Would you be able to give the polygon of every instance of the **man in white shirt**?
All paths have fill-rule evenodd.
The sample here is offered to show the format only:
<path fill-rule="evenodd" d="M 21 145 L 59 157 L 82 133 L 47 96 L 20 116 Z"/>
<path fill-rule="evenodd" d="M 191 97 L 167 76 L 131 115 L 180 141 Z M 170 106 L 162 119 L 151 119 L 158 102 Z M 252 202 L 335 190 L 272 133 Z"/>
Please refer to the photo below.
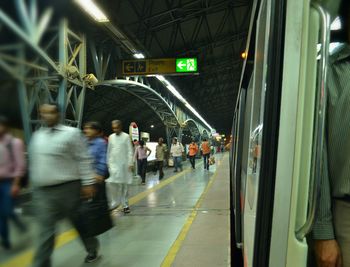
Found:
<path fill-rule="evenodd" d="M 177 137 L 173 138 L 173 141 L 170 152 L 172 157 L 174 158 L 174 168 L 175 168 L 174 172 L 177 172 L 179 168 L 181 172 L 183 170 L 182 165 L 182 156 L 184 152 L 184 148 L 182 144 L 179 142 L 178 141 Z"/>
<path fill-rule="evenodd" d="M 34 267 L 51 267 L 51 257 L 54 247 L 56 228 L 58 221 L 67 217 L 77 227 L 79 223 L 79 218 L 77 214 L 81 201 L 81 195 L 86 198 L 90 198 L 94 196 L 95 190 L 95 175 L 93 171 L 91 158 L 85 141 L 79 129 L 59 124 L 60 114 L 58 104 L 45 104 L 40 107 L 40 114 L 45 125 L 35 132 L 32 138 L 29 149 L 30 163 L 30 175 L 32 184 L 34 188 L 33 197 L 33 201 L 36 212 L 36 218 L 38 226 L 38 245 L 33 264 Z M 81 238 L 88 253 L 85 262 L 92 262 L 98 259 L 98 239 L 94 238 Z"/>
<path fill-rule="evenodd" d="M 133 161 L 133 148 L 131 142 L 130 136 L 122 131 L 122 122 L 118 120 L 114 120 L 112 123 L 112 129 L 115 133 L 109 136 L 107 156 L 107 160 L 110 174 L 109 179 L 106 180 L 107 184 L 110 207 L 113 209 L 121 205 L 123 206 L 124 213 L 130 213 L 130 209 L 128 203 L 128 187 L 132 182 L 134 164 Z"/>

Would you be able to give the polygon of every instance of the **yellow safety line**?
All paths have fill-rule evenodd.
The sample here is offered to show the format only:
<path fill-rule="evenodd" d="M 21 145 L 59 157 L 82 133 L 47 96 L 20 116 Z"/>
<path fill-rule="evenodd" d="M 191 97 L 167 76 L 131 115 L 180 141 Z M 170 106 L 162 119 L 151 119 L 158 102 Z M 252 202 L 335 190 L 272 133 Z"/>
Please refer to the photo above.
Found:
<path fill-rule="evenodd" d="M 205 189 L 202 193 L 191 213 L 187 219 L 180 233 L 177 238 L 168 252 L 161 265 L 161 267 L 171 267 L 175 259 L 177 254 L 181 248 L 182 244 L 186 237 L 197 215 L 198 211 L 198 210 L 202 204 L 203 201 L 205 196 L 211 187 L 217 176 L 218 167 L 212 177 L 212 178 L 207 185 Z M 221 160 L 217 165 L 217 167 L 221 165 Z"/>
<path fill-rule="evenodd" d="M 172 176 L 156 185 L 134 196 L 129 199 L 129 204 L 130 206 L 134 205 L 142 200 L 151 194 L 170 184 L 183 175 L 191 171 L 189 169 Z M 33 250 L 28 250 L 13 258 L 9 260 L 4 263 L 0 264 L 0 267 L 24 267 L 29 265 L 32 261 L 33 256 L 34 252 Z M 55 244 L 55 248 L 57 249 L 74 240 L 79 236 L 75 229 L 70 230 L 66 231 L 57 236 Z"/>

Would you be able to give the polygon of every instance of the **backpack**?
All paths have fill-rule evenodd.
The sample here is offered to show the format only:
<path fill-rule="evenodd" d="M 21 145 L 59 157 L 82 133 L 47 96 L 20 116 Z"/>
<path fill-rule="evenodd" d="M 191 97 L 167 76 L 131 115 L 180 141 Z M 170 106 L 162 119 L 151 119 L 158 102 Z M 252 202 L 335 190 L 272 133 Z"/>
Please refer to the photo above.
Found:
<path fill-rule="evenodd" d="M 26 169 L 25 173 L 23 175 L 20 180 L 20 186 L 21 188 L 25 188 L 28 187 L 29 181 L 28 169 Z M 13 148 L 13 139 L 12 137 L 9 143 L 8 143 L 6 147 L 10 155 L 10 158 L 13 163 L 15 160 L 15 158 Z"/>

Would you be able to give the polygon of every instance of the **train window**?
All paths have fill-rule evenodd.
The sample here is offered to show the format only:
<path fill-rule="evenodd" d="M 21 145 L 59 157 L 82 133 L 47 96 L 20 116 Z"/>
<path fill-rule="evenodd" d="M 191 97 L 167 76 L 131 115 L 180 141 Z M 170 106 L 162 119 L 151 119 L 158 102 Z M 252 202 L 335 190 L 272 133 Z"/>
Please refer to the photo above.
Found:
<path fill-rule="evenodd" d="M 248 203 L 251 209 L 253 209 L 257 194 L 260 167 L 262 135 L 263 131 L 263 121 L 264 113 L 263 115 L 266 87 L 266 55 L 267 57 L 266 46 L 268 33 L 267 20 L 267 4 L 265 0 L 262 4 L 258 19 L 257 36 L 255 62 L 253 81 L 253 103 L 250 131 L 248 169 L 247 173 L 248 177 L 247 181 L 248 185 L 247 190 Z"/>

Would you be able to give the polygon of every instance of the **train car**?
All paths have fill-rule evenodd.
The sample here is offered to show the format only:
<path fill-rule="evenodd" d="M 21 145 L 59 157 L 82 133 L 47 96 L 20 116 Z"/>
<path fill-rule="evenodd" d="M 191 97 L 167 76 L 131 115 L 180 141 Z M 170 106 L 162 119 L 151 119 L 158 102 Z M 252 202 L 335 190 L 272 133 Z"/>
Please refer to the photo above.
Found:
<path fill-rule="evenodd" d="M 337 14 L 341 1 L 333 0 L 254 0 L 246 52 L 248 56 L 245 61 L 242 73 L 240 89 L 236 104 L 232 131 L 233 141 L 230 156 L 232 223 L 232 261 L 234 266 L 261 267 L 298 267 L 311 266 L 312 250 L 308 242 L 313 225 L 317 208 L 320 189 L 320 177 L 323 166 L 322 156 L 324 144 L 327 92 L 327 70 L 329 54 L 337 47 L 335 30 L 341 31 L 341 27 Z"/>

